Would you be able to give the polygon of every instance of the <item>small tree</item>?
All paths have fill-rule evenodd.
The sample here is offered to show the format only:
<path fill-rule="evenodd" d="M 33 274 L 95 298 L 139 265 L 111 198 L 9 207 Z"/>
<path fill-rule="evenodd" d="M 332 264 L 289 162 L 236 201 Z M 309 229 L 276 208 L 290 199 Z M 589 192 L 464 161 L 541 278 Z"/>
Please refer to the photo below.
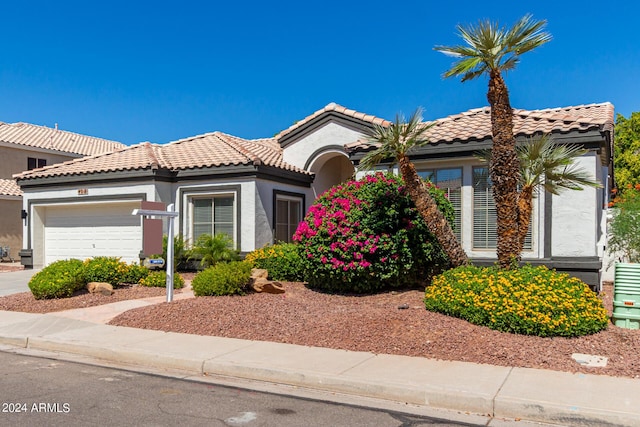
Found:
<path fill-rule="evenodd" d="M 630 183 L 617 201 L 612 209 L 613 213 L 609 228 L 608 249 L 612 255 L 616 256 L 622 261 L 634 263 L 640 262 L 640 183 L 632 187 Z"/>
<path fill-rule="evenodd" d="M 640 112 L 633 112 L 628 119 L 619 113 L 616 118 L 615 130 L 614 161 L 615 179 L 619 188 L 623 189 L 640 181 Z"/>

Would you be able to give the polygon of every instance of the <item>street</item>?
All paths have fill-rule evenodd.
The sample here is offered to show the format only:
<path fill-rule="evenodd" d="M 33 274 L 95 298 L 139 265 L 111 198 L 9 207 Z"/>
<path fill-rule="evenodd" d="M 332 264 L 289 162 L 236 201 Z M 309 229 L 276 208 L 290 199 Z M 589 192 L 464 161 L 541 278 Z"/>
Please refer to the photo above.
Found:
<path fill-rule="evenodd" d="M 0 351 L 0 425 L 59 426 L 96 426 L 111 425 L 162 426 L 166 425 L 195 426 L 393 426 L 469 426 L 486 425 L 450 421 L 423 416 L 272 394 L 213 384 L 183 380 L 102 367 L 16 354 Z"/>

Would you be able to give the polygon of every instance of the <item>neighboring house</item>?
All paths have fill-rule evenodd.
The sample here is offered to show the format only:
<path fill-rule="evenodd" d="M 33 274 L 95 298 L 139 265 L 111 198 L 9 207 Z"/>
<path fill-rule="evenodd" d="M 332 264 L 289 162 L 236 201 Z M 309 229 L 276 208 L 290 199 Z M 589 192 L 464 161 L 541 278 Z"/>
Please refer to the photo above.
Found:
<path fill-rule="evenodd" d="M 20 172 L 37 169 L 46 166 L 84 156 L 91 155 L 113 150 L 125 146 L 119 143 L 60 130 L 25 123 L 0 123 L 0 247 L 10 247 L 10 258 L 19 259 L 18 254 L 22 246 L 23 218 L 22 207 L 22 193 L 12 176 Z"/>
<path fill-rule="evenodd" d="M 30 264 L 40 266 L 62 258 L 117 254 L 127 261 L 137 261 L 142 247 L 142 220 L 130 214 L 143 200 L 173 203 L 180 214 L 176 229 L 190 242 L 203 233 L 225 233 L 232 237 L 237 248 L 245 253 L 273 242 L 289 240 L 304 213 L 318 195 L 332 186 L 363 172 L 357 170 L 358 161 L 370 147 L 363 141 L 374 125 L 389 125 L 388 121 L 330 104 L 272 138 L 248 140 L 216 132 L 161 145 L 146 143 L 17 175 L 16 179 L 24 194 L 24 209 L 30 214 L 25 226 L 23 248 L 33 254 Z M 559 196 L 541 194 L 535 201 L 531 231 L 523 258 L 534 264 L 542 263 L 575 274 L 594 286 L 599 284 L 602 253 L 602 227 L 612 161 L 613 105 L 605 103 L 534 111 L 514 110 L 514 130 L 519 142 L 532 135 L 551 133 L 558 142 L 583 146 L 589 150 L 578 162 L 603 184 L 603 188 L 568 191 Z M 432 143 L 411 155 L 418 170 L 446 191 L 456 210 L 458 234 L 466 251 L 476 263 L 495 262 L 495 213 L 486 166 L 474 156 L 475 151 L 491 146 L 490 109 L 482 108 L 437 120 L 429 132 Z"/>

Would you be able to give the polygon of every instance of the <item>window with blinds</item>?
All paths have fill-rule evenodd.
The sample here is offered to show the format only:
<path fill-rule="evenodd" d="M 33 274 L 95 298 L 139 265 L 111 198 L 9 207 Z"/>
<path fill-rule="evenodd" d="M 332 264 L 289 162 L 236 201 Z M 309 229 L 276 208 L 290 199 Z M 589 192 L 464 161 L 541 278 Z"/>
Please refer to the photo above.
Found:
<path fill-rule="evenodd" d="M 491 181 L 489 175 L 489 171 L 487 167 L 473 167 L 473 249 L 495 249 L 497 246 L 497 235 L 496 228 L 497 216 L 495 204 L 492 193 Z M 528 232 L 525 239 L 524 249 L 532 249 L 532 229 L 530 224 Z"/>
<path fill-rule="evenodd" d="M 423 179 L 428 179 L 439 188 L 444 191 L 448 199 L 451 203 L 454 209 L 454 232 L 458 240 L 461 241 L 461 219 L 462 213 L 461 206 L 462 168 L 447 168 L 445 169 L 429 169 L 417 171 Z"/>
<path fill-rule="evenodd" d="M 195 198 L 192 200 L 193 212 L 193 237 L 194 242 L 201 234 L 208 234 L 212 235 L 221 234 L 225 234 L 234 239 L 234 228 L 235 224 L 234 217 L 234 196 L 225 195 L 223 196 L 217 196 L 209 198 Z"/>
<path fill-rule="evenodd" d="M 275 216 L 275 242 L 291 242 L 298 225 L 302 219 L 302 207 L 303 203 L 302 198 L 289 196 L 277 195 L 276 197 Z"/>

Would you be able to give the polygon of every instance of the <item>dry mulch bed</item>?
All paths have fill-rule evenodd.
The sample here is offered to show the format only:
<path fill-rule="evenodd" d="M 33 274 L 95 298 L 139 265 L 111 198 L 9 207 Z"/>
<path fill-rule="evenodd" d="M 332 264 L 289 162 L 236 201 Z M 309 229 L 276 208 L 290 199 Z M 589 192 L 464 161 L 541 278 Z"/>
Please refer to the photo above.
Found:
<path fill-rule="evenodd" d="M 462 320 L 426 311 L 422 301 L 424 293 L 418 289 L 363 296 L 342 296 L 319 293 L 310 290 L 300 283 L 284 283 L 286 294 L 249 294 L 244 296 L 200 297 L 149 306 L 128 311 L 113 319 L 109 324 L 184 333 L 287 343 L 367 352 L 413 356 L 508 366 L 536 368 L 640 378 L 640 331 L 618 328 L 612 325 L 598 334 L 576 338 L 545 338 L 509 334 L 474 325 Z M 60 300 L 36 301 L 29 293 L 0 297 L 0 309 L 41 313 L 108 303 L 126 299 L 164 295 L 164 288 L 120 288 L 110 297 L 86 294 Z M 603 368 L 583 367 L 571 358 L 572 353 L 583 353 L 607 357 L 609 363 Z M 611 311 L 612 299 L 612 286 L 607 284 L 601 296 L 606 307 Z"/>

